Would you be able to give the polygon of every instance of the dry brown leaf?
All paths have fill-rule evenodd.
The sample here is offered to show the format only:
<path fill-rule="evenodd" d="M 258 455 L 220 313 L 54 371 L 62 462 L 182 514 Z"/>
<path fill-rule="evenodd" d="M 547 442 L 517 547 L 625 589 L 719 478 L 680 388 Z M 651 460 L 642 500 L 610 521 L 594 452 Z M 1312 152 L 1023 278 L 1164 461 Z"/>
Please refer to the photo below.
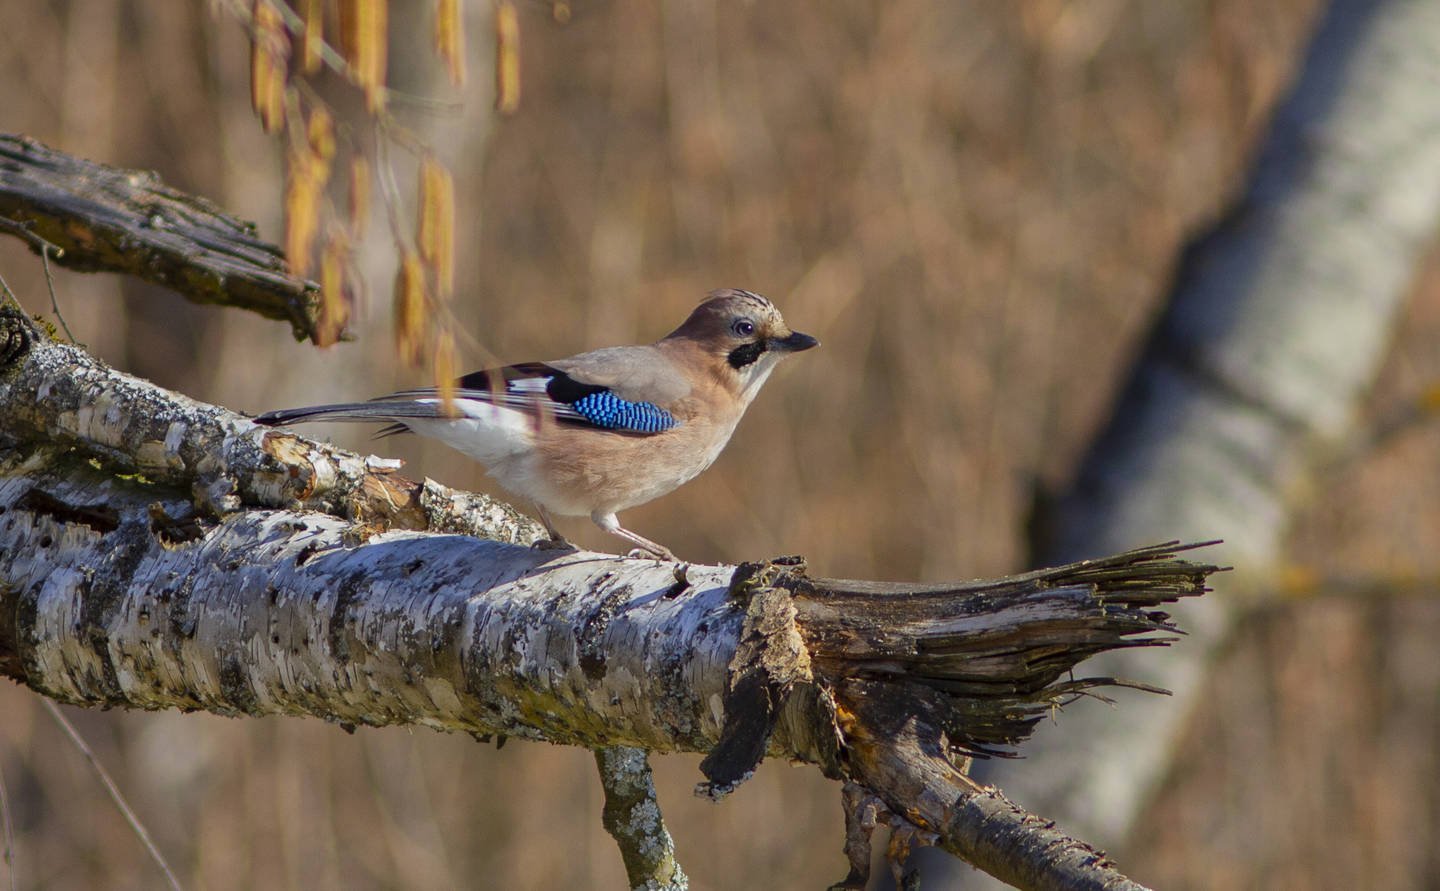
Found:
<path fill-rule="evenodd" d="M 322 303 L 316 338 L 317 346 L 327 346 L 339 340 L 349 322 L 350 302 L 345 289 L 345 269 L 349 248 L 344 233 L 336 229 L 331 229 L 321 255 L 320 278 Z"/>
<path fill-rule="evenodd" d="M 456 387 L 455 382 L 458 376 L 455 343 L 453 335 L 447 327 L 443 329 L 437 334 L 434 363 L 435 385 L 441 401 L 441 411 L 445 416 L 453 417 L 458 414 L 455 404 Z"/>
<path fill-rule="evenodd" d="M 316 163 L 306 147 L 294 146 L 287 154 L 287 168 L 285 200 L 285 228 L 286 254 L 293 274 L 303 277 L 309 273 L 313 242 L 318 229 L 320 184 L 317 179 Z"/>
<path fill-rule="evenodd" d="M 339 0 L 342 52 L 350 66 L 350 77 L 364 92 L 367 109 L 371 114 L 378 113 L 385 105 L 384 91 L 387 61 L 388 17 L 387 0 Z"/>
<path fill-rule="evenodd" d="M 308 75 L 315 74 L 321 67 L 321 50 L 323 43 L 323 9 L 321 0 L 304 0 L 303 11 L 303 29 L 301 55 L 301 70 Z"/>
<path fill-rule="evenodd" d="M 322 180 L 328 180 L 329 165 L 336 152 L 336 140 L 334 122 L 332 117 L 325 107 L 317 105 L 311 111 L 307 128 L 307 138 L 310 151 L 316 162 L 323 166 L 323 172 L 316 177 Z"/>
<path fill-rule="evenodd" d="M 358 241 L 363 238 L 369 221 L 371 189 L 372 184 L 369 160 L 363 154 L 355 154 L 351 161 L 349 183 L 349 226 L 352 238 Z"/>

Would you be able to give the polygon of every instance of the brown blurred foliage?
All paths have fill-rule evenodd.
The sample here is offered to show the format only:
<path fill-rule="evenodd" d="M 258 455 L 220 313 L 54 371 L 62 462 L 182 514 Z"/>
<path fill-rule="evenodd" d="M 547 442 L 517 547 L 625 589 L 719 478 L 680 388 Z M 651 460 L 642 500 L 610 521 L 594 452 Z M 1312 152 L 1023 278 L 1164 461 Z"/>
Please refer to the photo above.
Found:
<path fill-rule="evenodd" d="M 503 122 L 467 110 L 428 128 L 457 186 L 456 312 L 469 362 L 536 360 L 664 335 L 709 288 L 738 285 L 771 295 L 794 325 L 825 342 L 776 376 L 715 468 L 677 493 L 625 518 L 693 560 L 735 560 L 800 551 L 825 575 L 933 579 L 1008 572 L 1024 563 L 1024 519 L 1035 483 L 1059 485 L 1107 407 L 1115 381 L 1163 295 L 1178 246 L 1235 191 L 1254 141 L 1312 25 L 1315 0 L 933 2 L 852 0 L 821 3 L 573 2 L 562 26 L 547 2 L 518 3 L 524 100 Z M 228 721 L 207 716 L 72 713 L 190 887 L 221 888 L 622 887 L 620 859 L 599 823 L 601 796 L 589 753 L 513 742 L 503 751 L 425 731 L 342 731 L 305 720 Z M 1279 605 L 1260 614 L 1229 652 L 1174 782 L 1121 864 L 1138 878 L 1174 888 L 1417 886 L 1435 877 L 1439 679 L 1408 636 L 1436 626 L 1432 603 L 1332 603 Z M 283 157 L 249 110 L 249 48 L 234 21 L 170 0 L 0 1 L 0 126 L 108 163 L 154 169 L 281 237 Z M 57 272 L 58 301 L 75 335 L 111 363 L 197 397 L 248 410 L 367 395 L 425 379 L 395 362 L 388 312 L 394 253 L 373 225 L 355 343 L 317 352 L 276 324 L 192 305 L 136 282 Z M 772 764 L 718 808 L 691 798 L 696 758 L 656 758 L 661 800 L 696 888 L 818 887 L 843 875 L 838 789 L 813 772 Z M 0 685 L 0 760 L 18 837 L 14 865 L 20 888 L 156 888 L 159 877 L 91 774 L 24 689 Z M 1411 435 L 1326 480 L 1298 521 L 1295 559 L 1319 570 L 1387 576 L 1433 574 L 1440 521 L 1436 430 Z M 1425 274 L 1373 404 L 1385 407 L 1440 375 L 1440 280 Z M 391 84 L 491 107 L 484 77 L 448 94 L 430 47 L 431 5 L 392 9 Z M 487 487 L 478 469 L 438 447 L 382 444 L 452 486 Z M 39 263 L 16 243 L 0 243 L 0 271 L 33 311 L 49 309 Z M 468 4 L 471 70 L 488 70 L 489 4 Z M 592 547 L 614 544 L 577 522 L 564 529 Z M 337 441 L 371 449 L 359 430 L 337 430 Z"/>

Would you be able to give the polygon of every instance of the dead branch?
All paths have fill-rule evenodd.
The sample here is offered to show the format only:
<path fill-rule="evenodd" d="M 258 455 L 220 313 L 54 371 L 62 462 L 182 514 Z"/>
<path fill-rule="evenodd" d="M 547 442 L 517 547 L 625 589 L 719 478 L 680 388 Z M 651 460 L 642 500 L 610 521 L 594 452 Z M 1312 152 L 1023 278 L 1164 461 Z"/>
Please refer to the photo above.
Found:
<path fill-rule="evenodd" d="M 172 289 L 192 302 L 236 307 L 290 323 L 297 339 L 314 339 L 319 312 L 318 286 L 290 274 L 281 250 L 257 237 L 254 225 L 229 216 L 207 200 L 167 187 L 154 172 L 119 169 L 65 154 L 26 137 L 0 134 L 0 221 L 9 221 L 0 230 L 23 239 L 37 252 L 47 250 L 52 260 L 77 271 L 119 271 Z"/>
<path fill-rule="evenodd" d="M 107 368 L 77 349 L 45 341 L 20 312 L 0 310 L 0 672 L 60 701 L 96 706 L 203 709 L 229 715 L 304 714 L 348 725 L 416 724 L 473 734 L 519 736 L 587 747 L 707 752 L 708 791 L 721 795 L 769 756 L 815 763 L 832 777 L 854 779 L 881 796 L 894 812 L 999 877 L 1037 887 L 1087 887 L 1070 874 L 1112 884 L 1119 875 L 1076 843 L 1036 843 L 1034 818 L 1020 815 L 1010 833 L 979 833 L 981 815 L 997 798 L 969 787 L 951 763 L 960 757 L 1008 754 L 1039 718 L 1079 690 L 1112 680 L 1071 677 L 1077 662 L 1102 649 L 1166 644 L 1176 632 L 1160 605 L 1201 592 L 1211 566 L 1178 561 L 1167 546 L 996 580 L 926 586 L 812 579 L 799 561 L 690 567 L 590 553 L 541 551 L 466 535 L 434 534 L 450 521 L 382 506 L 392 494 L 424 492 L 375 461 L 256 426 L 223 409 L 194 402 Z M 515 539 L 517 525 L 482 521 L 467 528 Z"/>
<path fill-rule="evenodd" d="M 686 891 L 690 885 L 676 858 L 673 840 L 663 823 L 646 751 L 631 747 L 606 747 L 594 751 L 605 794 L 603 823 L 620 848 L 631 888 L 642 888 L 648 891 Z"/>

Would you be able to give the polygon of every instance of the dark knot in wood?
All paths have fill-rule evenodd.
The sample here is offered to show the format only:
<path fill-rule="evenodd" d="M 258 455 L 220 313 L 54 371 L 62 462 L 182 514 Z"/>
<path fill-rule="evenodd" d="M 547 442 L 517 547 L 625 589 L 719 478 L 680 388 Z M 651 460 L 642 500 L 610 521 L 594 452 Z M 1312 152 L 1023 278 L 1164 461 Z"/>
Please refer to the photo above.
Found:
<path fill-rule="evenodd" d="M 27 352 L 40 334 L 33 322 L 16 307 L 7 305 L 0 308 L 0 369 L 6 368 L 18 362 Z"/>

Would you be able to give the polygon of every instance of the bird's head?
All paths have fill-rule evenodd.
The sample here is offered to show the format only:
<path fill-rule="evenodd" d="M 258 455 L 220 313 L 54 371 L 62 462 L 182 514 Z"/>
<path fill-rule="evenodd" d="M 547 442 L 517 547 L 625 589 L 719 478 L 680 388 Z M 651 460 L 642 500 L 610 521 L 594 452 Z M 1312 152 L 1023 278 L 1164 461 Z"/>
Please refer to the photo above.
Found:
<path fill-rule="evenodd" d="M 723 362 L 722 373 L 733 374 L 740 391 L 749 400 L 780 360 L 793 353 L 808 350 L 820 344 L 816 338 L 790 329 L 778 309 L 766 297 L 740 289 L 723 289 L 712 292 L 666 340 L 691 340 L 706 353 Z"/>

